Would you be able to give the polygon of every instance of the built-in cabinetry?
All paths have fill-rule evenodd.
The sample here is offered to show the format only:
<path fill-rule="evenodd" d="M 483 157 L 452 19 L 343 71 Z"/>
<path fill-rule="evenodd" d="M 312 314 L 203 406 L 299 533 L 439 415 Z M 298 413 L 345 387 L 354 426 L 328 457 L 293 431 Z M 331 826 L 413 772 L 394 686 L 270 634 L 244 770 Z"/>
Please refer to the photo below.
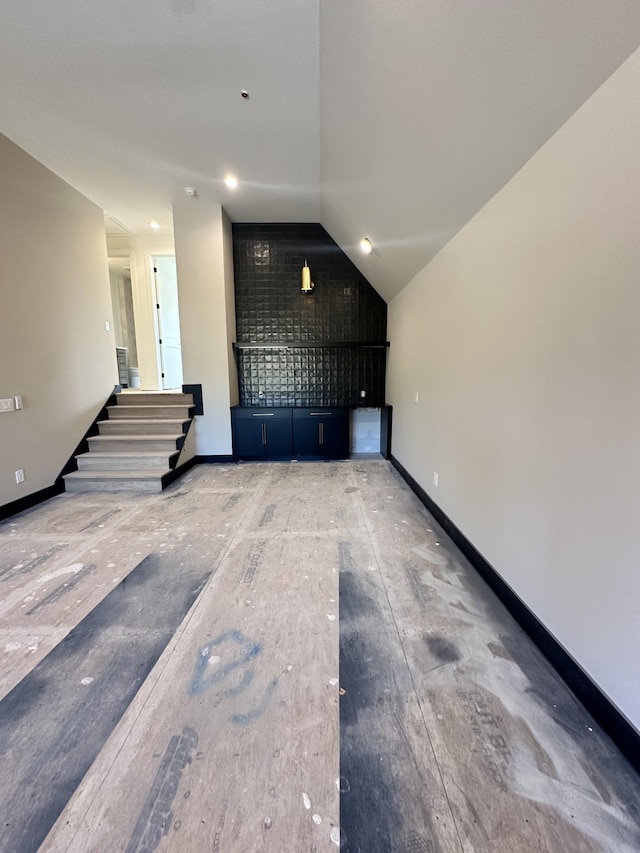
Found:
<path fill-rule="evenodd" d="M 263 409 L 232 407 L 232 432 L 234 456 L 237 458 L 252 459 L 292 457 L 292 423 L 291 410 L 286 408 Z"/>
<path fill-rule="evenodd" d="M 349 410 L 345 408 L 273 408 L 231 407 L 233 450 L 235 459 L 281 459 L 346 458 L 349 454 Z"/>
<path fill-rule="evenodd" d="M 319 457 L 346 458 L 349 453 L 349 410 L 342 408 L 293 408 L 292 413 L 292 419 L 293 457 Z"/>

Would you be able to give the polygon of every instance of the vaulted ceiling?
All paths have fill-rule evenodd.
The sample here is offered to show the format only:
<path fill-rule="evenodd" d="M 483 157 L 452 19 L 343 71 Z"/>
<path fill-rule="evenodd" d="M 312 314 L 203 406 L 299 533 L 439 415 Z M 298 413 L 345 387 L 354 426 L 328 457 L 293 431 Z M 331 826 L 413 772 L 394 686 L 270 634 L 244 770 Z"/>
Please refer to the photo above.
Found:
<path fill-rule="evenodd" d="M 640 4 L 635 0 L 272 0 L 23 0 L 4 6 L 0 31 L 0 131 L 90 198 L 127 231 L 141 233 L 153 219 L 170 230 L 172 201 L 189 185 L 201 196 L 222 203 L 233 221 L 320 221 L 386 299 L 391 299 L 498 190 L 640 44 Z M 357 245 L 366 234 L 375 246 L 371 256 L 360 256 Z M 230 191 L 222 181 L 229 172 L 238 176 L 239 188 Z"/>

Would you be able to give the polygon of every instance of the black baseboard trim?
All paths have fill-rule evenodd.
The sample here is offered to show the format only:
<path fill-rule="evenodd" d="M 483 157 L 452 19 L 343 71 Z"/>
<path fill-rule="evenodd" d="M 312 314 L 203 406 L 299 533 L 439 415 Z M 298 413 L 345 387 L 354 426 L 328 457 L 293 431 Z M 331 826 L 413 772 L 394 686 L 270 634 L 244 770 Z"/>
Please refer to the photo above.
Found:
<path fill-rule="evenodd" d="M 78 469 L 76 458 L 78 454 L 88 452 L 89 448 L 87 438 L 99 434 L 98 422 L 108 418 L 107 406 L 116 404 L 115 394 L 120 386 L 115 385 L 113 392 L 103 405 L 90 426 L 63 467 L 53 484 L 29 495 L 11 502 L 0 507 L 0 521 L 4 520 L 64 492 L 64 475 Z"/>
<path fill-rule="evenodd" d="M 179 478 L 192 468 L 196 463 L 196 457 L 192 457 L 192 458 L 181 464 L 164 475 L 161 480 L 162 484 L 162 490 Z"/>
<path fill-rule="evenodd" d="M 6 504 L 0 507 L 0 522 L 17 514 L 33 507 L 55 496 L 65 492 L 62 474 L 77 469 L 77 465 L 72 467 L 75 460 L 75 455 L 69 461 L 54 484 L 31 494 Z M 233 455 L 204 455 L 193 457 L 171 471 L 162 478 L 162 489 L 173 482 L 197 464 L 210 464 L 233 463 Z M 103 418 L 99 416 L 79 445 L 76 452 L 86 452 L 88 448 L 86 437 L 98 433 L 93 431 L 97 422 Z M 101 412 L 106 414 L 106 406 Z M 86 451 L 83 447 L 83 442 L 86 446 Z"/>
<path fill-rule="evenodd" d="M 65 464 L 55 481 L 55 485 L 60 487 L 60 491 L 64 491 L 64 475 L 72 472 L 78 470 L 76 457 L 89 451 L 88 438 L 99 434 L 98 422 L 108 419 L 108 406 L 114 406 L 117 402 L 114 391 L 105 402 L 84 435 Z"/>
<path fill-rule="evenodd" d="M 187 472 L 196 465 L 203 464 L 216 464 L 233 462 L 233 457 L 230 455 L 196 455 L 163 476 L 162 481 L 162 490 Z"/>
<path fill-rule="evenodd" d="M 63 492 L 64 492 L 64 484 L 60 484 L 56 483 L 24 497 L 18 499 L 0 507 L 0 522 L 10 517 L 33 507 Z"/>
<path fill-rule="evenodd" d="M 638 772 L 640 772 L 640 734 L 576 662 L 535 615 L 472 544 L 395 457 L 391 454 L 390 461 L 427 509 L 513 616 L 521 627 L 529 636 L 585 708 L 608 735 Z"/>

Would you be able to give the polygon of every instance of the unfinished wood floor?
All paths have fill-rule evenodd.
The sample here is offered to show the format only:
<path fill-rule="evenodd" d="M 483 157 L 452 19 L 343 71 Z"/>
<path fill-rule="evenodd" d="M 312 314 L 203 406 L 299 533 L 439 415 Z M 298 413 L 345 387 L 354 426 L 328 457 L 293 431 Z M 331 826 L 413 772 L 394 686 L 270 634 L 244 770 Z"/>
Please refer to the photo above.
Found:
<path fill-rule="evenodd" d="M 547 851 L 554 853 L 640 850 L 640 781 L 387 462 L 355 460 L 337 463 L 247 464 L 197 467 L 160 496 L 63 495 L 0 524 L 0 747 L 0 851 L 229 853 L 326 851 L 422 853 Z"/>

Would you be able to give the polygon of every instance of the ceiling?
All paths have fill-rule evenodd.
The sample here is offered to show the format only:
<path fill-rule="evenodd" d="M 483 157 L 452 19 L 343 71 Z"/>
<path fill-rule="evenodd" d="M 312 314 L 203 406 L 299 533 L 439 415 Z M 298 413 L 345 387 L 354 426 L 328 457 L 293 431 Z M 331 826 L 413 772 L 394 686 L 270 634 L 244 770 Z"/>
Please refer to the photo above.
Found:
<path fill-rule="evenodd" d="M 167 231 L 172 227 L 171 204 L 189 185 L 201 196 L 222 203 L 233 221 L 320 221 L 386 299 L 391 299 L 496 192 L 640 44 L 640 4 L 635 0 L 354 0 L 222 0 L 21 0 L 20 4 L 4 4 L 0 41 L 0 131 L 103 208 L 114 231 L 143 233 L 154 219 Z M 371 239 L 375 252 L 364 258 L 356 248 L 363 235 Z M 222 181 L 229 172 L 238 176 L 240 187 L 230 191 Z"/>

